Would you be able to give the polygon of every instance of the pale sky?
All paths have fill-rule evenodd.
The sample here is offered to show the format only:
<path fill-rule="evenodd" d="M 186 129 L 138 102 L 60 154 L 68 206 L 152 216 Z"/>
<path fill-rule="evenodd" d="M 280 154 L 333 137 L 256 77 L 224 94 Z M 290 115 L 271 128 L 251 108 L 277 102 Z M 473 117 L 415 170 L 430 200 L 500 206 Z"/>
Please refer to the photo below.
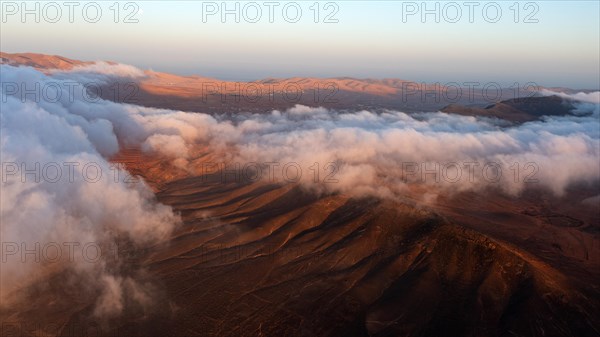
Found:
<path fill-rule="evenodd" d="M 39 24 L 34 14 L 27 14 L 23 23 L 21 1 L 2 1 L 1 10 L 0 50 L 7 52 L 33 52 L 55 54 L 82 60 L 111 60 L 151 69 L 187 75 L 193 74 L 235 80 L 247 80 L 270 77 L 312 76 L 321 77 L 398 78 L 416 81 L 437 82 L 464 82 L 469 81 L 511 83 L 535 82 L 540 85 L 596 89 L 600 86 L 600 9 L 598 1 L 471 1 L 472 5 L 465 5 L 466 1 L 448 2 L 428 2 L 427 7 L 435 12 L 435 4 L 439 4 L 440 23 L 435 23 L 435 14 L 428 14 L 422 23 L 421 1 L 319 1 L 285 1 L 227 2 L 226 6 L 235 12 L 236 2 L 239 6 L 239 23 L 235 22 L 235 14 L 227 14 L 223 23 L 221 1 L 133 1 L 127 2 L 97 1 L 102 12 L 94 24 L 96 6 L 78 1 L 70 19 L 69 7 L 57 0 L 62 15 L 57 17 L 57 9 L 45 2 L 28 2 L 26 6 L 34 11 L 38 3 Z M 138 22 L 124 23 L 128 14 L 130 19 Z M 258 17 L 257 7 L 263 13 Z M 318 6 L 319 16 L 314 18 Z M 502 15 L 495 14 L 498 7 Z M 296 16 L 298 8 L 303 12 Z"/>

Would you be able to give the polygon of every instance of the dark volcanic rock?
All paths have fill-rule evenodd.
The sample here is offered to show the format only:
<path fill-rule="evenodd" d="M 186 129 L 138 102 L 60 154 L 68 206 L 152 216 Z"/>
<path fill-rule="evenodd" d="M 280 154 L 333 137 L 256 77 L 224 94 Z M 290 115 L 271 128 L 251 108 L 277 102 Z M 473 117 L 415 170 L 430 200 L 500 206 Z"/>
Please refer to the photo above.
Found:
<path fill-rule="evenodd" d="M 571 114 L 575 108 L 572 101 L 565 100 L 560 97 L 553 95 L 554 96 L 532 97 L 526 97 L 507 100 L 482 108 L 476 107 L 468 107 L 456 104 L 452 104 L 445 107 L 440 111 L 450 113 L 468 116 L 477 116 L 497 118 L 517 123 L 521 123 L 540 119 L 543 116 L 562 116 Z"/>

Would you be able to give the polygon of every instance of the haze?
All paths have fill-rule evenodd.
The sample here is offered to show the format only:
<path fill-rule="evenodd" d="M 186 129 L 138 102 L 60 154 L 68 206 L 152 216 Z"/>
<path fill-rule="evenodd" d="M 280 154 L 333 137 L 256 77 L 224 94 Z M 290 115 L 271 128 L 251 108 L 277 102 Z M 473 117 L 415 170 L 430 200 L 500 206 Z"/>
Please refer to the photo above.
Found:
<path fill-rule="evenodd" d="M 232 80 L 251 80 L 270 77 L 312 76 L 319 77 L 400 78 L 418 81 L 438 82 L 493 81 L 505 84 L 534 82 L 544 86 L 565 86 L 584 89 L 597 89 L 599 85 L 600 30 L 598 1 L 549 1 L 535 2 L 536 7 L 525 7 L 526 3 L 520 3 L 518 18 L 512 2 L 497 2 L 503 13 L 494 24 L 495 8 L 487 8 L 488 17 L 482 15 L 484 3 L 474 8 L 471 24 L 469 17 L 469 8 L 458 2 L 463 15 L 456 21 L 454 9 L 450 7 L 444 12 L 445 2 L 439 2 L 440 23 L 435 23 L 435 14 L 428 14 L 423 24 L 419 7 L 414 15 L 411 2 L 359 1 L 335 2 L 333 7 L 320 2 L 318 24 L 312 2 L 297 2 L 303 12 L 296 23 L 287 22 L 282 14 L 283 2 L 273 9 L 273 23 L 269 22 L 269 7 L 258 1 L 262 14 L 255 24 L 249 21 L 256 15 L 252 7 L 243 13 L 246 2 L 240 2 L 239 23 L 235 23 L 235 14 L 227 14 L 224 24 L 221 19 L 221 7 L 212 15 L 212 4 L 220 6 L 220 2 L 138 2 L 139 11 L 130 18 L 138 19 L 138 23 L 124 23 L 124 18 L 135 10 L 120 3 L 119 23 L 115 24 L 112 3 L 101 3 L 104 15 L 95 23 L 89 23 L 82 19 L 81 9 L 85 3 L 74 9 L 73 24 L 67 18 L 68 8 L 61 5 L 63 16 L 55 23 L 48 22 L 43 15 L 37 24 L 33 15 L 28 15 L 23 24 L 20 12 L 11 15 L 10 3 L 20 6 L 20 2 L 2 2 L 1 50 L 8 52 L 36 52 L 68 56 L 86 60 L 112 60 L 146 68 L 185 75 L 194 74 Z M 295 8 L 290 8 L 287 16 L 293 19 Z"/>

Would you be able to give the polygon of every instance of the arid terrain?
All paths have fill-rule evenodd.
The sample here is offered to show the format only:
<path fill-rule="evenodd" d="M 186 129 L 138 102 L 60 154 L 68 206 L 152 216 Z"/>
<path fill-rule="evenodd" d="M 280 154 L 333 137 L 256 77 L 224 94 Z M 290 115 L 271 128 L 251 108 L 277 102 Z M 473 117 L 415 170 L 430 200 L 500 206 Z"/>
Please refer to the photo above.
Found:
<path fill-rule="evenodd" d="M 94 314 L 97 290 L 75 291 L 64 284 L 85 284 L 86 280 L 75 279 L 59 265 L 13 295 L 20 300 L 0 310 L 5 336 L 68 336 L 91 335 L 90 329 L 102 336 L 275 336 L 280 337 L 353 336 L 600 336 L 600 226 L 599 183 L 570 185 L 561 196 L 542 186 L 533 185 L 514 195 L 493 186 L 470 190 L 442 189 L 434 202 L 424 202 L 422 197 L 432 191 L 428 184 L 409 184 L 406 190 L 392 198 L 338 191 L 312 191 L 300 182 L 270 182 L 245 178 L 227 179 L 222 170 L 204 171 L 203 164 L 231 160 L 230 148 L 214 148 L 198 143 L 188 149 L 187 166 L 183 168 L 166 155 L 146 151 L 119 138 L 119 151 L 107 157 L 111 163 L 121 163 L 132 176 L 145 180 L 157 201 L 173 208 L 183 222 L 162 242 L 141 248 L 121 237 L 118 262 L 106 267 L 122 275 L 135 275 L 137 281 L 151 288 L 152 306 L 127 303 L 122 315 L 102 319 Z M 220 86 L 233 86 L 233 82 L 147 71 L 142 79 L 133 79 L 139 89 L 132 102 L 103 95 L 106 100 L 155 108 L 194 112 L 235 114 L 239 110 L 261 113 L 276 109 L 285 110 L 297 104 L 339 109 L 397 109 L 407 111 L 438 111 L 464 116 L 499 119 L 511 126 L 542 119 L 546 116 L 572 116 L 575 103 L 557 96 L 506 97 L 490 103 L 478 96 L 472 102 L 422 102 L 418 93 L 403 101 L 403 80 L 318 79 L 314 78 L 270 79 L 253 83 L 300 86 L 306 95 L 298 101 L 272 100 L 266 94 L 255 104 L 228 96 L 223 103 Z M 37 68 L 44 72 L 90 64 L 55 56 L 1 53 L 3 63 Z M 334 83 L 336 102 L 314 101 L 311 91 L 316 85 L 322 89 Z M 204 95 L 205 83 L 215 84 L 210 95 Z"/>
<path fill-rule="evenodd" d="M 470 88 L 465 86 L 458 88 L 457 84 L 429 83 L 400 79 L 313 78 L 273 78 L 247 82 L 226 81 L 217 79 L 197 76 L 182 76 L 148 70 L 144 72 L 144 77 L 135 81 L 135 88 L 126 86 L 133 81 L 121 80 L 103 86 L 99 93 L 102 98 L 124 103 L 139 104 L 150 107 L 207 113 L 268 112 L 274 109 L 287 109 L 297 104 L 342 109 L 397 109 L 409 112 L 430 111 L 457 104 L 479 107 L 485 107 L 497 101 L 533 96 L 535 91 L 544 89 L 535 83 L 522 83 L 519 88 L 501 88 L 495 83 L 486 83 L 472 84 Z M 27 65 L 41 70 L 50 69 L 70 70 L 74 67 L 88 65 L 92 63 L 60 57 L 36 54 L 16 54 L 2 53 L 0 56 L 5 64 Z M 569 92 L 574 90 L 562 88 L 548 88 Z"/>

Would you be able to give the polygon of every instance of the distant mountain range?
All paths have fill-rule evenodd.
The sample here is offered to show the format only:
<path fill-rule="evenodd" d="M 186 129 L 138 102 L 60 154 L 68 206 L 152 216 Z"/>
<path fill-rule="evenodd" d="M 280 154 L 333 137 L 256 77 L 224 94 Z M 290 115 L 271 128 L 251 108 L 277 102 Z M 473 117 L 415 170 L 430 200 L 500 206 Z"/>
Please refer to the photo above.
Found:
<path fill-rule="evenodd" d="M 359 79 L 346 77 L 330 78 L 299 77 L 279 79 L 271 78 L 249 82 L 237 82 L 197 76 L 183 76 L 147 70 L 144 77 L 133 80 L 137 86 L 135 92 L 123 89 L 119 97 L 115 97 L 113 89 L 102 90 L 102 96 L 106 99 L 152 107 L 207 113 L 268 112 L 274 109 L 286 109 L 298 104 L 346 110 L 365 109 L 369 110 L 392 109 L 407 112 L 436 111 L 466 115 L 477 115 L 500 118 L 515 122 L 522 122 L 535 119 L 542 115 L 568 114 L 573 107 L 558 98 L 537 97 L 537 91 L 545 89 L 567 93 L 588 92 L 593 90 L 575 90 L 567 88 L 548 88 L 523 85 L 521 89 L 499 88 L 494 84 L 486 83 L 458 88 L 449 84 L 445 86 L 433 83 L 427 83 L 398 79 Z M 2 63 L 18 66 L 30 66 L 43 71 L 50 69 L 69 70 L 73 68 L 89 65 L 94 62 L 75 60 L 60 56 L 29 53 L 12 54 L 0 52 Z M 118 80 L 123 84 L 130 81 Z"/>

